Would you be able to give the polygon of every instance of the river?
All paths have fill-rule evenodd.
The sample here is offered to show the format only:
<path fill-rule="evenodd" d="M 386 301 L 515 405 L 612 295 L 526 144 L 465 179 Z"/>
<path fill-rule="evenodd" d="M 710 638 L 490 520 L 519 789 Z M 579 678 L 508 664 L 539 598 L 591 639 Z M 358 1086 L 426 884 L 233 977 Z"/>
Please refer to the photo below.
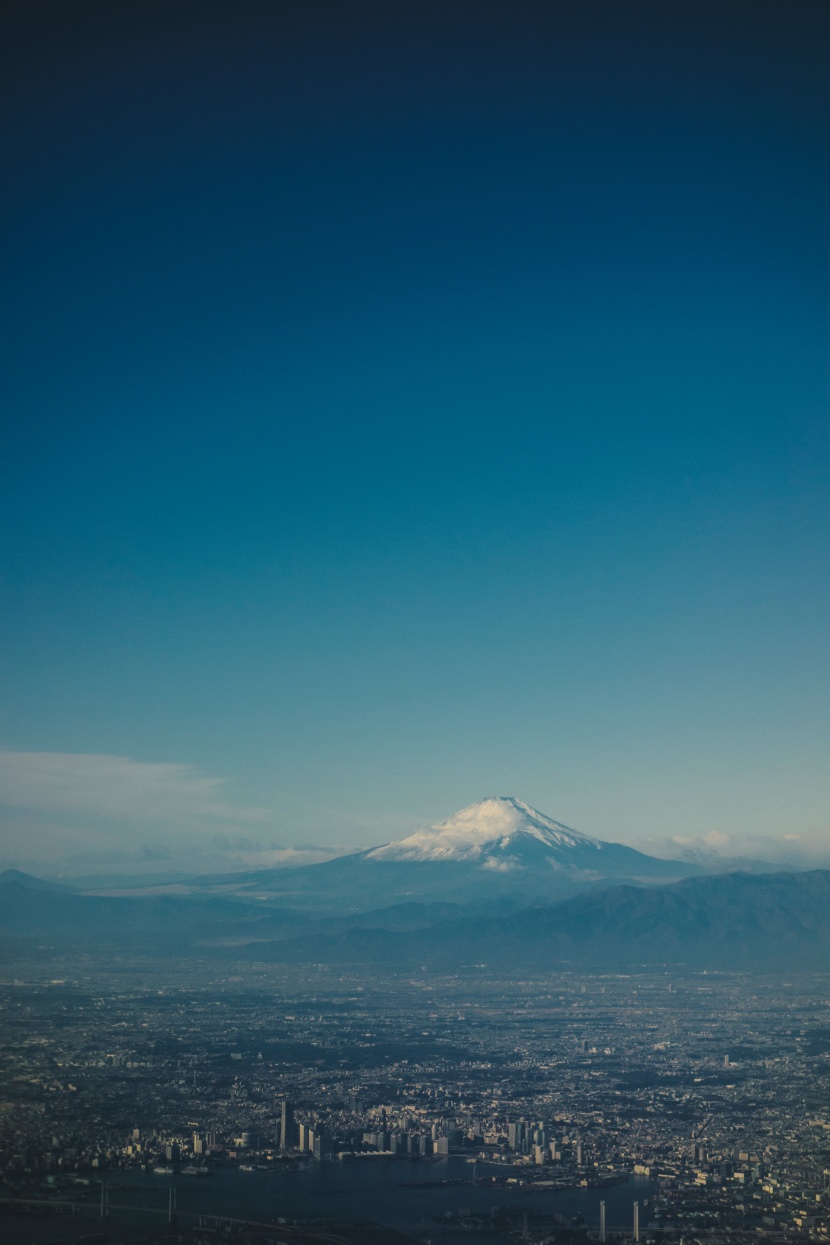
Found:
<path fill-rule="evenodd" d="M 311 1218 L 371 1219 L 423 1239 L 442 1240 L 446 1234 L 437 1231 L 436 1218 L 465 1209 L 488 1215 L 494 1206 L 569 1216 L 582 1215 L 590 1226 L 598 1226 L 600 1200 L 605 1199 L 607 1230 L 631 1233 L 633 1202 L 639 1201 L 642 1227 L 647 1222 L 651 1188 L 647 1181 L 632 1181 L 601 1189 L 547 1189 L 491 1184 L 491 1175 L 505 1176 L 505 1168 L 480 1161 L 476 1165 L 477 1184 L 472 1184 L 473 1162 L 459 1155 L 441 1159 L 411 1163 L 371 1157 L 344 1162 L 312 1163 L 295 1170 L 259 1170 L 219 1169 L 209 1177 L 165 1176 L 152 1173 L 112 1173 L 110 1198 L 113 1209 L 120 1203 L 166 1205 L 170 1186 L 175 1186 L 179 1213 L 219 1215 L 256 1220 Z M 508 1238 L 495 1230 L 477 1231 L 473 1229 L 463 1232 L 463 1240 L 471 1245 L 480 1241 L 495 1245 Z"/>

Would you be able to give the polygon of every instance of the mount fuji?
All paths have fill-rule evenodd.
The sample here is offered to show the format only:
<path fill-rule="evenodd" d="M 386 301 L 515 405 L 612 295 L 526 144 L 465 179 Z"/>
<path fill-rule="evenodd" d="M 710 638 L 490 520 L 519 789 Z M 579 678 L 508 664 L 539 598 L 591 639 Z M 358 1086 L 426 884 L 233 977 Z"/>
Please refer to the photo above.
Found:
<path fill-rule="evenodd" d="M 291 905 L 355 911 L 392 904 L 446 902 L 473 904 L 500 900 L 510 907 L 562 898 L 600 884 L 624 881 L 642 884 L 674 881 L 703 871 L 698 866 L 685 862 L 658 859 L 621 844 L 605 842 L 567 827 L 512 796 L 489 796 L 432 826 L 418 830 L 403 839 L 325 862 L 288 869 L 262 870 L 236 878 L 235 894 L 282 901 Z"/>
<path fill-rule="evenodd" d="M 512 796 L 489 796 L 428 829 L 420 830 L 401 840 L 368 851 L 364 857 L 369 860 L 398 861 L 465 861 L 483 868 L 504 872 L 545 862 L 556 870 L 602 872 L 603 853 L 615 854 L 616 845 L 608 844 L 563 825 Z M 624 848 L 625 859 L 638 868 L 652 860 L 629 848 Z"/>

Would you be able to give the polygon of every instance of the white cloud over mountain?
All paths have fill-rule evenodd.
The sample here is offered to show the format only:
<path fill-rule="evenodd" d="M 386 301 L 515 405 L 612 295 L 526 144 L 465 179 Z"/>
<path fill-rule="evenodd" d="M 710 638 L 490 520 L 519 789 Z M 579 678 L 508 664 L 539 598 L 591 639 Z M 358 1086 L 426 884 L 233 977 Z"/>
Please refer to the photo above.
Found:
<path fill-rule="evenodd" d="M 654 836 L 631 841 L 641 851 L 667 859 L 678 859 L 714 866 L 719 862 L 737 867 L 758 862 L 783 868 L 805 869 L 830 867 L 830 831 L 808 830 L 798 833 L 785 833 L 779 836 L 764 834 L 730 833 L 711 831 L 698 835 Z"/>

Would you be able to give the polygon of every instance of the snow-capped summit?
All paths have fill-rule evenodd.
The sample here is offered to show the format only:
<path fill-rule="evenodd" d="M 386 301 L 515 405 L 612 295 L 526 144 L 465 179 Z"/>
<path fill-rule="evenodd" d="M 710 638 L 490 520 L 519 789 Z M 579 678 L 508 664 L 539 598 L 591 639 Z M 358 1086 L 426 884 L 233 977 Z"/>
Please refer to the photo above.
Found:
<path fill-rule="evenodd" d="M 522 856 L 583 854 L 601 851 L 604 844 L 551 819 L 513 796 L 489 796 L 431 827 L 417 831 L 402 840 L 374 849 L 367 853 L 367 858 L 390 861 L 434 861 L 447 860 L 477 862 L 487 867 L 505 867 L 511 857 L 518 866 Z"/>
<path fill-rule="evenodd" d="M 246 875 L 258 896 L 281 894 L 289 905 L 332 907 L 337 911 L 377 910 L 384 908 L 450 902 L 458 904 L 544 904 L 611 881 L 648 882 L 669 881 L 701 871 L 689 863 L 652 858 L 624 844 L 603 841 L 567 827 L 512 796 L 490 796 L 431 826 L 417 830 L 403 839 L 319 863 Z"/>

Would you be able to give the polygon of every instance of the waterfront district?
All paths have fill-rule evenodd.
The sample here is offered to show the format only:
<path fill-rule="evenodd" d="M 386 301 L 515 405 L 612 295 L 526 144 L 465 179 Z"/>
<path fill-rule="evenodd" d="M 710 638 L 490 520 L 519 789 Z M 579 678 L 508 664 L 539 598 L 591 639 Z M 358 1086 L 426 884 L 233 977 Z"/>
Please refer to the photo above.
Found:
<path fill-rule="evenodd" d="M 694 1241 L 827 1240 L 830 1221 L 830 975 L 774 977 L 721 974 L 578 975 L 564 972 L 509 982 L 482 972 L 464 977 L 347 975 L 320 966 L 312 975 L 269 965 L 125 964 L 115 972 L 75 958 L 46 977 L 35 964 L 2 984 L 2 1226 L 60 1208 L 99 1214 L 94 1240 L 127 1239 L 117 1215 L 118 1190 L 149 1176 L 168 1203 L 164 1232 L 206 1239 L 318 1240 L 331 1211 L 293 1215 L 289 1195 L 271 1230 L 193 1218 L 190 1227 L 173 1209 L 187 1187 L 206 1189 L 228 1171 L 281 1177 L 280 1189 L 291 1190 L 289 1175 L 327 1164 L 358 1171 L 406 1172 L 406 1188 L 430 1193 L 420 1225 L 388 1222 L 388 1240 L 480 1239 Z M 568 1213 L 563 1190 L 597 1190 L 582 1213 Z M 43 1240 L 78 1240 L 57 1219 Z M 624 1218 L 614 1191 L 627 1184 Z"/>

